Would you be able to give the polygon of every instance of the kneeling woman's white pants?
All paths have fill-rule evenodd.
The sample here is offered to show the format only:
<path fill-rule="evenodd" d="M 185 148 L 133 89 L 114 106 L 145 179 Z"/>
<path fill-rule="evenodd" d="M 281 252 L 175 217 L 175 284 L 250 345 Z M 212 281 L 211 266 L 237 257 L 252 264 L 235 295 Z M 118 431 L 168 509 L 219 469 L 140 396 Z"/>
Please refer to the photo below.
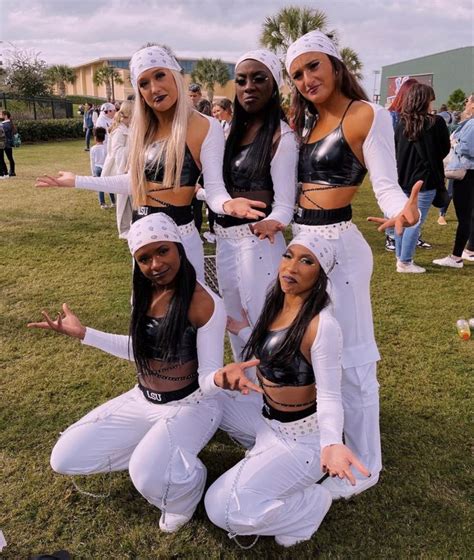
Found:
<path fill-rule="evenodd" d="M 221 415 L 220 408 L 215 399 L 202 396 L 200 389 L 182 400 L 160 405 L 151 403 L 145 399 L 139 388 L 135 388 L 103 404 L 90 412 L 63 433 L 53 449 L 51 457 L 51 467 L 58 473 L 70 475 L 83 475 L 128 469 L 134 486 L 152 504 L 164 511 L 175 514 L 191 515 L 202 497 L 207 471 L 197 455 L 214 434 L 219 424 Z"/>
<path fill-rule="evenodd" d="M 371 249 L 355 225 L 349 222 L 324 226 L 310 226 L 293 224 L 293 235 L 303 231 L 308 231 L 325 238 L 333 245 L 337 256 L 336 266 L 331 274 L 328 288 L 335 316 L 341 327 L 343 336 L 342 371 L 342 381 L 341 388 L 344 411 L 344 426 L 345 442 L 366 466 L 375 477 L 382 467 L 379 422 L 379 386 L 376 375 L 376 363 L 380 358 L 375 340 L 370 295 L 370 282 L 373 266 L 373 259 Z"/>
<path fill-rule="evenodd" d="M 216 525 L 227 531 L 230 536 L 241 535 L 289 536 L 307 540 L 316 531 L 330 506 L 331 501 L 330 492 L 316 483 L 323 475 L 320 468 L 320 456 L 319 433 L 317 423 L 313 420 L 315 427 L 313 432 L 303 428 L 304 424 L 302 420 L 286 424 L 265 420 L 255 406 L 252 421 L 257 433 L 255 446 L 247 453 L 245 458 L 219 478 L 209 489 L 205 497 L 205 507 L 210 520 Z M 293 423 L 293 434 L 283 433 L 282 428 L 292 430 Z M 232 406 L 232 401 L 228 401 L 228 406 Z M 240 404 L 235 400 L 235 407 Z M 305 435 L 299 435 L 305 430 Z"/>
<path fill-rule="evenodd" d="M 261 240 L 253 235 L 236 238 L 221 238 L 216 231 L 217 240 L 216 267 L 220 294 L 224 302 L 227 315 L 236 319 L 241 319 L 242 308 L 246 313 L 251 326 L 254 326 L 262 310 L 268 288 L 276 278 L 281 257 L 286 247 L 282 232 L 277 233 L 273 244 L 267 239 Z M 229 333 L 232 348 L 235 360 L 240 361 L 241 353 L 244 343 L 238 336 Z"/>

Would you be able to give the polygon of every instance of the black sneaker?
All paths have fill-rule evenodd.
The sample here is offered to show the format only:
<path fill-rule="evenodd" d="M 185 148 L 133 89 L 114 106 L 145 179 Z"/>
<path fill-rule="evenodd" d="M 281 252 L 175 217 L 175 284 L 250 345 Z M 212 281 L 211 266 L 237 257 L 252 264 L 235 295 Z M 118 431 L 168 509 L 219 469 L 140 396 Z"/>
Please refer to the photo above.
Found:
<path fill-rule="evenodd" d="M 386 235 L 385 245 L 385 249 L 388 251 L 393 252 L 396 250 L 395 243 L 395 239 L 391 237 L 388 235 Z"/>
<path fill-rule="evenodd" d="M 418 248 L 431 249 L 432 247 L 433 246 L 429 243 L 421 239 L 421 237 L 420 237 L 417 242 L 417 246 Z"/>

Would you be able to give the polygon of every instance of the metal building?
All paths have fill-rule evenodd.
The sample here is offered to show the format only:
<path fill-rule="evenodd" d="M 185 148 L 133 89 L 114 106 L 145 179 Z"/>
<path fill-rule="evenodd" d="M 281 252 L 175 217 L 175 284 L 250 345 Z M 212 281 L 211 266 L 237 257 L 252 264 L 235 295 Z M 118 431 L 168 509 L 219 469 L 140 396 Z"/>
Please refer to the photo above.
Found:
<path fill-rule="evenodd" d="M 389 65 L 382 67 L 382 74 L 380 86 L 380 104 L 385 105 L 395 96 L 404 80 L 410 77 L 417 78 L 420 82 L 429 84 L 434 88 L 436 97 L 434 108 L 438 109 L 441 104 L 446 103 L 451 93 L 456 89 L 460 88 L 468 95 L 474 91 L 474 47 L 470 46 L 450 50 Z"/>

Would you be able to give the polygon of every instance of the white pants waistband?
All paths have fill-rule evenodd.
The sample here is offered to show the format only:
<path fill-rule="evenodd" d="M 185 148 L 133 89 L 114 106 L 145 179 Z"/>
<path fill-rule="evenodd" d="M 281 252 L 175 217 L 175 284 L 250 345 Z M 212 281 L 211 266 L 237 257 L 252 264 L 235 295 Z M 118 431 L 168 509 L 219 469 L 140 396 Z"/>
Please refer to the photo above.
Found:
<path fill-rule="evenodd" d="M 250 228 L 250 224 L 244 224 L 236 226 L 225 228 L 215 223 L 214 230 L 215 234 L 218 238 L 222 238 L 235 239 L 247 237 L 254 236 L 254 235 Z"/>
<path fill-rule="evenodd" d="M 351 219 L 347 221 L 344 221 L 333 224 L 325 225 L 309 225 L 292 223 L 292 227 L 293 235 L 297 235 L 298 233 L 308 231 L 316 234 L 321 237 L 327 239 L 338 239 L 340 236 L 340 234 L 350 229 L 354 225 Z"/>

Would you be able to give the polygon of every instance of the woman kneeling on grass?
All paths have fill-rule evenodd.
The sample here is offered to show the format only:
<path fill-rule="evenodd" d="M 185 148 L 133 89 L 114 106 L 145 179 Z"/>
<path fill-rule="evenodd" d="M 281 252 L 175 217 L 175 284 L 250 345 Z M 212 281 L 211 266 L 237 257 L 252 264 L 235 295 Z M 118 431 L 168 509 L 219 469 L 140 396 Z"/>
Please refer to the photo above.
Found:
<path fill-rule="evenodd" d="M 178 228 L 170 218 L 163 214 L 153 214 L 133 224 L 128 237 L 129 246 L 136 263 L 133 274 L 133 304 L 129 336 L 114 335 L 85 327 L 65 304 L 56 321 L 43 311 L 44 321 L 27 326 L 51 330 L 79 339 L 86 345 L 93 346 L 113 355 L 136 362 L 138 383 L 133 389 L 96 408 L 66 430 L 54 447 L 51 458 L 52 468 L 59 473 L 71 475 L 102 473 L 127 469 L 136 488 L 148 501 L 163 511 L 158 525 L 164 532 L 174 532 L 190 520 L 203 493 L 207 470 L 197 456 L 216 431 L 221 417 L 220 407 L 214 395 L 219 390 L 214 383 L 214 374 L 222 365 L 226 315 L 221 300 L 196 280 L 196 274 L 185 253 Z"/>
<path fill-rule="evenodd" d="M 312 538 L 332 503 L 331 494 L 324 486 L 317 483 L 326 473 L 356 483 L 351 464 L 366 477 L 371 475 L 349 449 L 342 443 L 343 415 L 341 396 L 341 367 L 342 339 L 340 327 L 327 308 L 329 298 L 326 292 L 328 277 L 337 262 L 331 242 L 303 232 L 291 242 L 280 263 L 278 279 L 267 297 L 263 310 L 243 351 L 247 359 L 254 357 L 259 358 L 258 377 L 263 393 L 263 410 L 248 406 L 245 424 L 240 419 L 240 428 L 248 438 L 256 437 L 256 443 L 243 460 L 222 476 L 211 486 L 205 497 L 206 510 L 211 521 L 228 532 L 229 536 L 246 535 L 274 536 L 278 544 L 287 547 Z M 248 363 L 226 365 L 218 374 L 226 380 L 226 388 L 238 388 L 249 385 L 244 370 Z M 240 402 L 228 398 L 224 410 L 224 419 L 228 424 L 239 415 Z M 228 327 L 243 336 L 250 335 L 249 323 L 229 320 Z"/>
<path fill-rule="evenodd" d="M 130 170 L 128 174 L 100 178 L 77 176 L 69 172 L 60 172 L 57 177 L 44 176 L 37 178 L 36 187 L 73 187 L 119 194 L 132 195 L 133 211 L 132 222 L 152 213 L 164 213 L 170 216 L 179 226 L 183 244 L 200 280 L 204 280 L 204 258 L 202 242 L 194 223 L 192 204 L 198 179 L 203 174 L 208 204 L 214 212 L 244 218 L 257 219 L 266 215 L 256 208 L 265 208 L 265 203 L 258 201 L 252 201 L 241 197 L 232 199 L 225 188 L 222 176 L 222 168 L 224 148 L 224 135 L 221 127 L 215 119 L 198 113 L 190 104 L 186 92 L 181 68 L 175 58 L 164 48 L 154 45 L 139 50 L 133 56 L 130 63 L 131 81 L 136 93 L 136 98 L 130 136 Z"/>

